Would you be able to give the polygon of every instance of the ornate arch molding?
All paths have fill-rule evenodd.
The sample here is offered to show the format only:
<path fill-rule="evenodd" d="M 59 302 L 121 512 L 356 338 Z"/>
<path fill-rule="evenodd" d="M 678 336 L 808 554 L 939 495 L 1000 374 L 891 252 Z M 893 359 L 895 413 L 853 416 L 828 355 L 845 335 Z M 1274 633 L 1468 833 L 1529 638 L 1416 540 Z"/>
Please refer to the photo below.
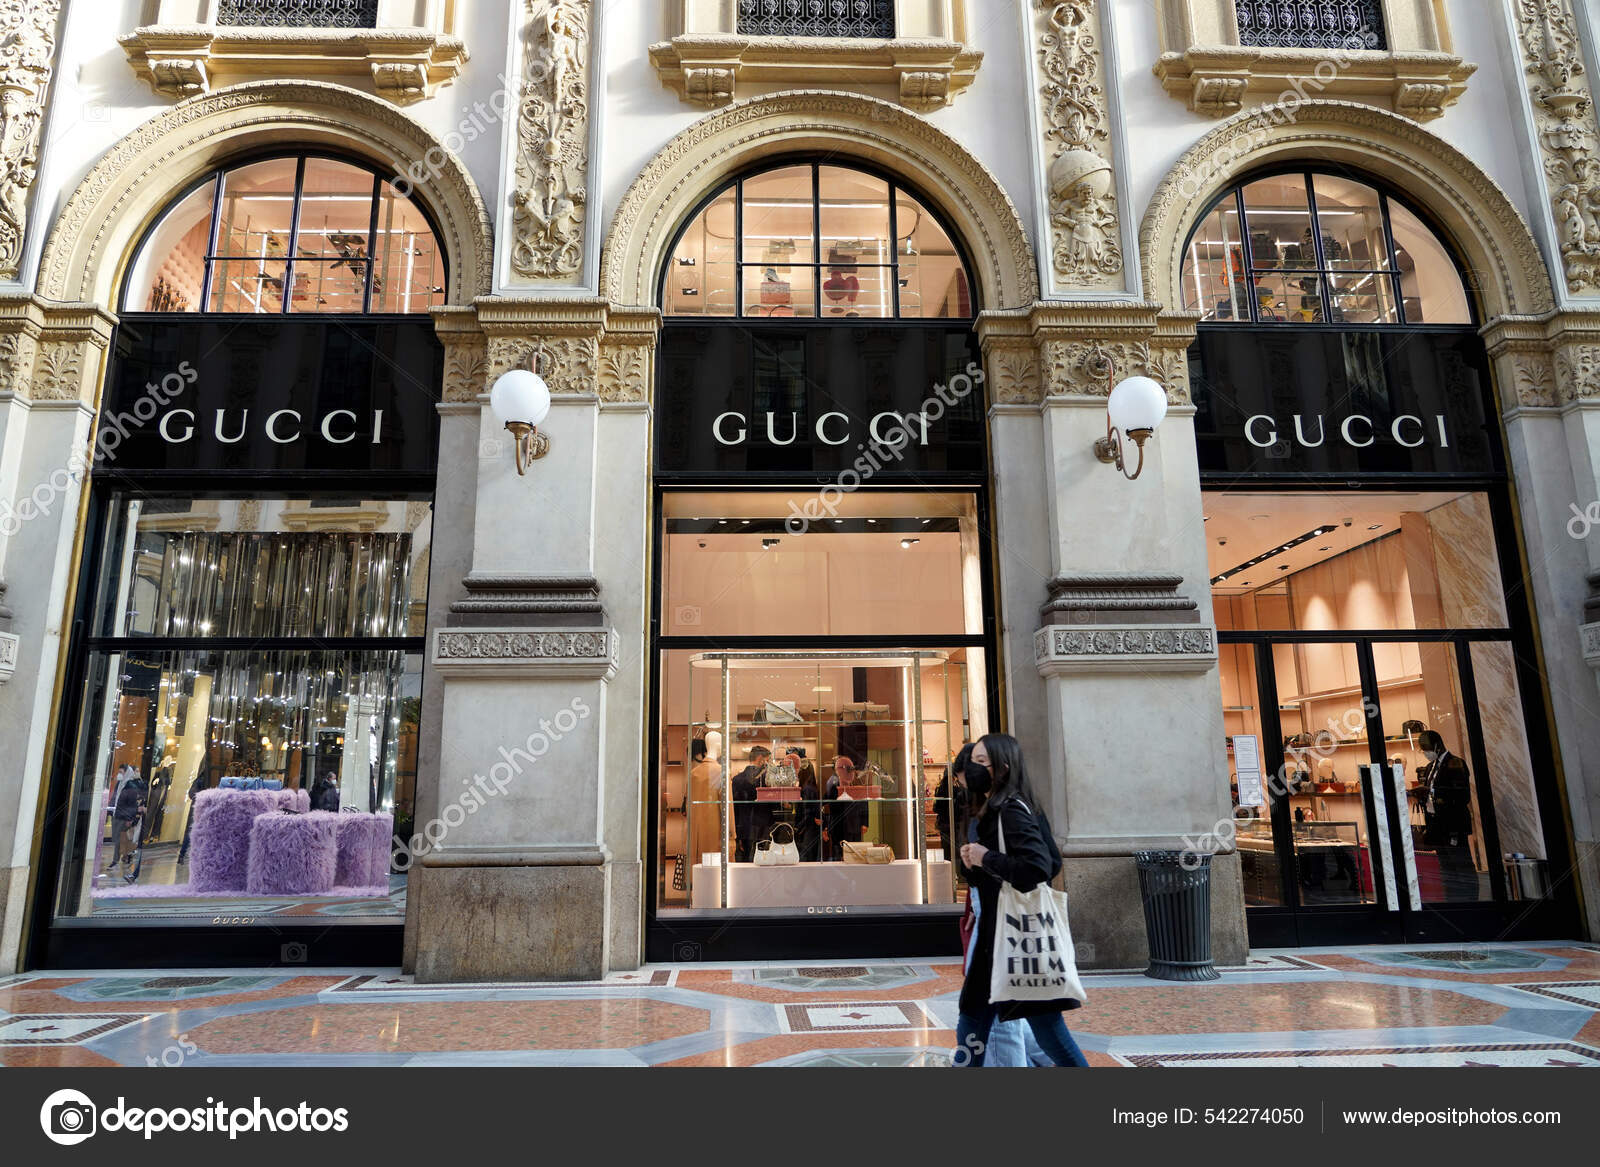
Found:
<path fill-rule="evenodd" d="M 342 86 L 319 82 L 254 82 L 187 99 L 155 116 L 117 143 L 87 174 L 65 205 L 46 242 L 39 274 L 38 295 L 50 300 L 114 305 L 123 266 L 139 236 L 179 189 L 237 155 L 261 147 L 325 147 L 351 153 L 413 184 L 411 193 L 432 212 L 449 257 L 449 302 L 462 305 L 491 290 L 493 229 L 484 201 L 460 160 L 420 124 L 379 99 Z"/>
<path fill-rule="evenodd" d="M 852 94 L 800 90 L 735 103 L 695 123 L 671 140 L 647 165 L 625 193 L 613 217 L 602 254 L 599 295 L 615 304 L 637 307 L 654 305 L 656 280 L 674 233 L 700 199 L 733 173 L 764 157 L 824 149 L 836 157 L 872 162 L 916 183 L 970 249 L 984 309 L 1029 307 L 1038 297 L 1038 278 L 1033 249 L 1013 204 L 991 172 L 958 142 L 922 118 L 886 101 Z"/>
<path fill-rule="evenodd" d="M 1528 225 L 1499 185 L 1472 160 L 1432 133 L 1399 116 L 1364 105 L 1335 101 L 1313 101 L 1294 106 L 1267 107 L 1236 116 L 1206 134 L 1181 157 L 1156 190 L 1143 219 L 1140 238 L 1146 298 L 1174 310 L 1181 304 L 1180 279 L 1183 243 L 1198 213 L 1238 176 L 1265 165 L 1293 160 L 1342 163 L 1385 179 L 1433 214 L 1450 235 L 1479 294 L 1484 318 L 1550 312 L 1554 301 L 1548 271 Z"/>

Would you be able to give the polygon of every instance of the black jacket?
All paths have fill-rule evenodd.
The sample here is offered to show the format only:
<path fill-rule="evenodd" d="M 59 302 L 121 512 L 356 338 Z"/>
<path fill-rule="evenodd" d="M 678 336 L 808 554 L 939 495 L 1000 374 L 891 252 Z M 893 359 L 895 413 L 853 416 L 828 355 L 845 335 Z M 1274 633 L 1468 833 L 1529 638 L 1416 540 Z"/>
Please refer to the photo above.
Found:
<path fill-rule="evenodd" d="M 1430 845 L 1464 845 L 1472 829 L 1470 772 L 1464 760 L 1456 755 L 1447 753 L 1432 765 L 1427 776 L 1427 786 L 1432 796 L 1432 812 L 1425 815 L 1424 842 Z"/>
<path fill-rule="evenodd" d="M 114 819 L 125 822 L 131 822 L 137 819 L 143 811 L 148 793 L 148 784 L 143 777 L 135 777 L 124 783 L 117 796 L 113 814 Z"/>
<path fill-rule="evenodd" d="M 969 838 L 989 849 L 980 868 L 961 867 L 980 902 L 979 928 L 971 966 L 966 975 L 960 995 L 960 1012 L 973 1016 L 988 1004 L 1000 885 L 1004 881 L 1023 893 L 1051 880 L 1061 869 L 1061 858 L 1046 817 L 1014 795 L 986 807 L 969 827 Z M 1003 1004 L 998 1015 L 1001 1020 L 1053 1013 L 1079 1007 L 1077 1000 L 1065 1000 Z M 999 837 L 1002 826 L 1005 834 L 1005 854 L 1000 853 Z"/>
<path fill-rule="evenodd" d="M 340 793 L 339 788 L 335 783 L 325 780 L 319 780 L 314 786 L 310 795 L 310 809 L 314 811 L 324 811 L 335 812 L 340 809 Z"/>
<path fill-rule="evenodd" d="M 772 829 L 773 811 L 770 804 L 758 803 L 756 791 L 764 785 L 763 768 L 757 765 L 749 765 L 732 779 L 730 794 L 733 807 L 736 838 L 754 840 L 764 837 Z"/>

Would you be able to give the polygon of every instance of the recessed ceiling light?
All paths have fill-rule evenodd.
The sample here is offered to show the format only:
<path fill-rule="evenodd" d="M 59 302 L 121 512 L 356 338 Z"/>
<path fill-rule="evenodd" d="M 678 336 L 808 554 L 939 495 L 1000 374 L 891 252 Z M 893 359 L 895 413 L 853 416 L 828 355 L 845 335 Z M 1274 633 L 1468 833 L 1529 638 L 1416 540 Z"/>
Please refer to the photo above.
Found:
<path fill-rule="evenodd" d="M 900 544 L 903 549 L 908 549 L 921 541 L 916 538 L 903 538 L 900 542 Z"/>
<path fill-rule="evenodd" d="M 1272 516 L 1265 514 L 1250 515 L 1250 521 L 1261 521 L 1270 519 Z"/>
<path fill-rule="evenodd" d="M 1370 531 L 1375 531 L 1381 529 L 1385 525 L 1381 523 L 1377 523 L 1375 524 L 1369 525 L 1367 529 Z"/>
<path fill-rule="evenodd" d="M 1331 550 L 1331 546 L 1324 546 L 1317 549 L 1321 552 L 1326 552 Z"/>

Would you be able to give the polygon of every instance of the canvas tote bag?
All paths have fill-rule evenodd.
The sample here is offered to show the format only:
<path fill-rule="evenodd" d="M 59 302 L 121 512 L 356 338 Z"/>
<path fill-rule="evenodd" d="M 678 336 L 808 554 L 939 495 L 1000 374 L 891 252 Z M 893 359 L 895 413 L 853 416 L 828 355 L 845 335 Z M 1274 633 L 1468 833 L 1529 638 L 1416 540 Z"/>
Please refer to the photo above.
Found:
<path fill-rule="evenodd" d="M 1068 896 L 1043 882 L 1025 894 L 1006 882 L 1002 882 L 998 899 L 990 993 L 990 1003 L 1049 1001 L 1070 998 L 1085 1003 L 1087 996 L 1076 967 L 1074 946 L 1068 926 Z M 999 852 L 1006 854 L 1003 827 L 997 819 Z"/>

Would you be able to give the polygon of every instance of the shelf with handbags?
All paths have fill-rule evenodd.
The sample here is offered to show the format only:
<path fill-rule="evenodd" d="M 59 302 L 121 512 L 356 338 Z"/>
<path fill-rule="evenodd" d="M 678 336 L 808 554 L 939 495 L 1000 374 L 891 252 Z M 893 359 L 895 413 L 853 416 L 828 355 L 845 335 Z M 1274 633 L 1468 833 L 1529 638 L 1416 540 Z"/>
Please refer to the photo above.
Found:
<path fill-rule="evenodd" d="M 942 755 L 949 752 L 951 693 L 965 707 L 965 662 L 941 650 L 895 652 L 836 650 L 806 653 L 706 652 L 689 657 L 688 705 L 707 714 L 697 723 L 667 727 L 670 734 L 730 734 L 725 780 L 716 791 L 696 789 L 685 805 L 688 835 L 698 842 L 686 860 L 689 906 L 695 909 L 955 904 L 955 871 L 937 830 L 925 826 L 925 813 L 944 768 L 932 763 L 927 741 Z M 665 841 L 662 905 L 682 904 L 679 867 L 671 841 Z M 665 820 L 671 827 L 673 800 L 663 787 Z"/>

